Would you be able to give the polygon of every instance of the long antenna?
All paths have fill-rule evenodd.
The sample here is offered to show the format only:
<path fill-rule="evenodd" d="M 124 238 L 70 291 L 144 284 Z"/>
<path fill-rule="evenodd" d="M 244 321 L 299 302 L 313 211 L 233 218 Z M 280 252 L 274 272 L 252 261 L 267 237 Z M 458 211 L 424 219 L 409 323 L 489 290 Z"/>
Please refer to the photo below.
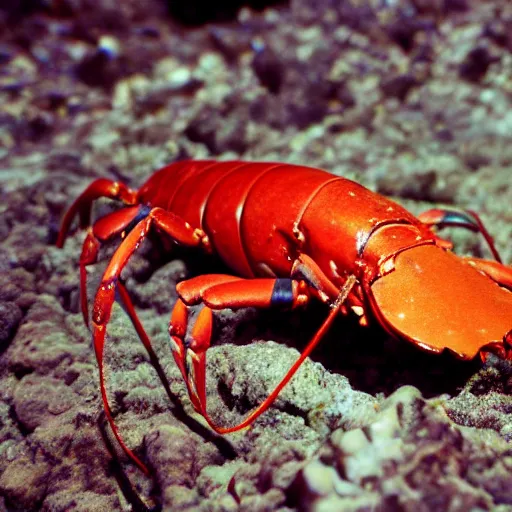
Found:
<path fill-rule="evenodd" d="M 232 433 L 240 430 L 250 425 L 263 413 L 270 407 L 277 397 L 280 392 L 291 379 L 304 361 L 314 349 L 325 334 L 338 314 L 340 308 L 345 301 L 356 282 L 356 276 L 350 275 L 347 279 L 337 298 L 331 306 L 330 313 L 296 361 L 275 388 L 261 404 L 248 415 L 246 419 L 239 424 L 232 427 L 218 427 L 211 419 L 205 410 L 200 412 L 213 430 L 220 434 Z"/>

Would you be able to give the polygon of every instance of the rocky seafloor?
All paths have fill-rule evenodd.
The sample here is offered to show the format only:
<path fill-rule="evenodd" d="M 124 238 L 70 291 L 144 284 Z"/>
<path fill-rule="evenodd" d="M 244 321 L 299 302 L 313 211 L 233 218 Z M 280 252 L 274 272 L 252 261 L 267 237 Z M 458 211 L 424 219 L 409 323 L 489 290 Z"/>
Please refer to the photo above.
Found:
<path fill-rule="evenodd" d="M 117 423 L 127 443 L 151 469 L 147 478 L 120 451 L 102 414 L 97 367 L 89 333 L 80 315 L 78 263 L 84 233 L 72 234 L 62 251 L 54 247 L 59 224 L 66 207 L 94 178 L 107 177 L 137 187 L 160 165 L 183 158 L 241 159 L 290 162 L 323 168 L 392 197 L 416 214 L 438 204 L 478 210 L 506 263 L 512 262 L 512 4 L 507 0 L 291 0 L 287 2 L 189 2 L 88 0 L 8 1 L 0 3 L 0 511 L 103 511 L 159 509 L 174 511 L 449 511 L 512 510 L 512 374 L 510 364 L 492 358 L 485 364 L 459 361 L 451 355 L 434 356 L 386 335 L 377 325 L 363 330 L 353 318 L 341 318 L 268 412 L 248 430 L 224 437 L 213 435 L 192 408 L 170 350 L 167 327 L 177 281 L 218 267 L 200 255 L 178 252 L 164 255 L 157 241 L 148 241 L 136 252 L 123 275 L 141 319 L 151 337 L 169 385 L 166 391 L 122 308 L 115 306 L 105 351 L 108 390 Z M 325 317 L 325 308 L 314 305 L 305 312 L 227 311 L 218 314 L 215 346 L 208 351 L 208 389 L 210 414 L 224 425 L 233 424 L 263 400 Z M 469 232 L 449 231 L 459 253 L 489 257 L 483 240 Z M 115 244 L 110 244 L 89 274 L 92 294 Z M 95 218 L 111 210 L 111 202 L 101 201 L 95 210 Z"/>

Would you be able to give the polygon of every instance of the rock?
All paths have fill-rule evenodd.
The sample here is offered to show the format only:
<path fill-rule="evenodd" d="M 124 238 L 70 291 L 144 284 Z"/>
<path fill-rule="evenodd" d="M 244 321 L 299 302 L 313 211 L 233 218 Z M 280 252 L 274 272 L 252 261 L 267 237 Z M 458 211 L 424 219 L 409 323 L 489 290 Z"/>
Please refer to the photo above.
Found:
<path fill-rule="evenodd" d="M 461 77 L 473 82 L 478 82 L 483 79 L 490 65 L 499 61 L 499 58 L 492 56 L 488 49 L 482 46 L 478 46 L 467 54 L 465 61 L 461 65 L 459 71 Z"/>
<path fill-rule="evenodd" d="M 48 463 L 44 462 L 40 456 L 34 461 L 31 457 L 23 456 L 10 464 L 5 470 L 0 477 L 0 491 L 10 505 L 16 509 L 27 510 L 33 510 L 41 503 L 45 496 L 46 490 L 48 483 L 48 474 L 50 467 Z"/>
<path fill-rule="evenodd" d="M 75 406 L 77 397 L 73 391 L 61 381 L 47 376 L 27 375 L 20 382 L 14 391 L 14 408 L 17 417 L 24 429 L 31 432 L 54 416 L 61 414 Z"/>
<path fill-rule="evenodd" d="M 411 387 L 403 387 L 383 402 L 381 410 L 365 431 L 358 429 L 345 432 L 338 430 L 333 433 L 330 440 L 331 451 L 324 448 L 321 455 L 310 462 L 299 472 L 293 485 L 288 489 L 289 497 L 308 504 L 307 510 L 327 510 L 334 503 L 340 504 L 346 496 L 355 496 L 360 504 L 364 503 L 385 508 L 397 503 L 406 508 L 419 501 L 435 506 L 450 507 L 460 502 L 467 506 L 490 507 L 491 500 L 486 487 L 495 477 L 485 478 L 479 482 L 473 480 L 474 488 L 468 487 L 464 480 L 465 471 L 480 457 L 478 446 L 464 439 L 459 431 L 450 424 L 439 408 L 424 401 L 418 391 Z M 500 474 L 500 463 L 492 462 L 494 475 Z"/>
<path fill-rule="evenodd" d="M 14 335 L 22 316 L 22 310 L 13 302 L 0 302 L 0 352 L 5 349 L 5 348 L 11 340 Z"/>
<path fill-rule="evenodd" d="M 145 438 L 147 457 L 150 465 L 154 470 L 162 490 L 175 485 L 190 487 L 194 485 L 202 466 L 220 463 L 222 459 L 212 445 L 206 443 L 195 434 L 189 433 L 180 428 L 167 425 L 163 425 L 148 433 Z"/>
<path fill-rule="evenodd" d="M 45 499 L 40 509 L 45 512 L 65 512 L 71 510 L 78 512 L 102 512 L 108 510 L 116 510 L 121 509 L 121 504 L 119 499 L 116 495 L 107 496 L 88 491 L 83 492 L 78 495 L 70 491 L 63 491 L 51 495 Z"/>
<path fill-rule="evenodd" d="M 383 510 L 504 510 L 510 507 L 510 366 L 503 362 L 461 362 L 450 356 L 425 355 L 413 344 L 387 336 L 377 323 L 364 330 L 351 315 L 337 320 L 328 335 L 266 413 L 244 431 L 217 438 L 193 409 L 170 349 L 167 329 L 176 280 L 219 271 L 194 251 L 167 251 L 163 236 L 153 231 L 122 271 L 138 313 L 158 355 L 169 388 L 166 392 L 128 318 L 115 303 L 104 346 L 106 387 L 121 437 L 153 470 L 148 479 L 122 453 L 103 417 L 94 348 L 80 313 L 78 262 L 85 234 L 76 218 L 63 251 L 53 246 L 64 211 L 92 180 L 103 177 L 137 189 L 155 169 L 182 158 L 287 162 L 323 168 L 397 199 L 415 214 L 441 204 L 479 211 L 507 265 L 512 259 L 510 216 L 512 144 L 511 59 L 512 10 L 510 0 L 483 2 L 463 0 L 344 1 L 304 0 L 272 4 L 258 0 L 221 6 L 210 2 L 205 9 L 191 13 L 191 2 L 173 2 L 174 7 L 200 18 L 231 16 L 229 23 L 210 22 L 192 29 L 171 19 L 166 2 L 130 0 L 4 1 L 0 13 L 0 66 L 0 192 L 0 317 L 8 333 L 0 363 L 0 509 L 27 511 L 138 509 L 137 500 L 119 482 L 122 469 L 145 504 L 177 512 Z M 326 316 L 327 309 L 313 302 L 305 311 L 218 311 L 207 367 L 208 412 L 221 425 L 235 425 L 268 395 Z M 457 254 L 489 257 L 481 238 L 464 229 L 441 232 L 454 241 Z M 102 246 L 98 263 L 88 267 L 89 300 L 120 240 L 117 235 Z M 124 204 L 103 198 L 92 205 L 90 223 Z M 104 439 L 112 441 L 113 457 Z"/>

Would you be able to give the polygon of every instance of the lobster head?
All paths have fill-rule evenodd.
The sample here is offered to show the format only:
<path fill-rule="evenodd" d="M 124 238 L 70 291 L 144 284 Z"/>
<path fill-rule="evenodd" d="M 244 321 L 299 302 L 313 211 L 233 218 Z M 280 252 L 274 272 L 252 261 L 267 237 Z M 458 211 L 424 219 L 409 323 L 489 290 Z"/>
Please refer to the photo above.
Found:
<path fill-rule="evenodd" d="M 422 245 L 402 251 L 394 257 L 394 268 L 372 283 L 370 297 L 373 312 L 381 324 L 397 336 L 408 339 L 425 350 L 438 353 L 448 349 L 460 358 L 470 360 L 480 353 L 483 359 L 490 351 L 503 358 L 512 359 L 512 293 L 499 285 L 463 259 L 432 245 Z"/>

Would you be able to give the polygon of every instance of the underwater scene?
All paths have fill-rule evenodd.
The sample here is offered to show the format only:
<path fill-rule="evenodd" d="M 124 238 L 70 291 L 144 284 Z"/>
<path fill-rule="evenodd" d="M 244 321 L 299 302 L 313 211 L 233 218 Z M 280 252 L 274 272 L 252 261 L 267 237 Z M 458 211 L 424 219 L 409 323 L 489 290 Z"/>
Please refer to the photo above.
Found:
<path fill-rule="evenodd" d="M 41 0 L 0 0 L 0 512 L 170 511 L 174 512 L 511 511 L 512 505 L 512 5 L 509 0 Z"/>

